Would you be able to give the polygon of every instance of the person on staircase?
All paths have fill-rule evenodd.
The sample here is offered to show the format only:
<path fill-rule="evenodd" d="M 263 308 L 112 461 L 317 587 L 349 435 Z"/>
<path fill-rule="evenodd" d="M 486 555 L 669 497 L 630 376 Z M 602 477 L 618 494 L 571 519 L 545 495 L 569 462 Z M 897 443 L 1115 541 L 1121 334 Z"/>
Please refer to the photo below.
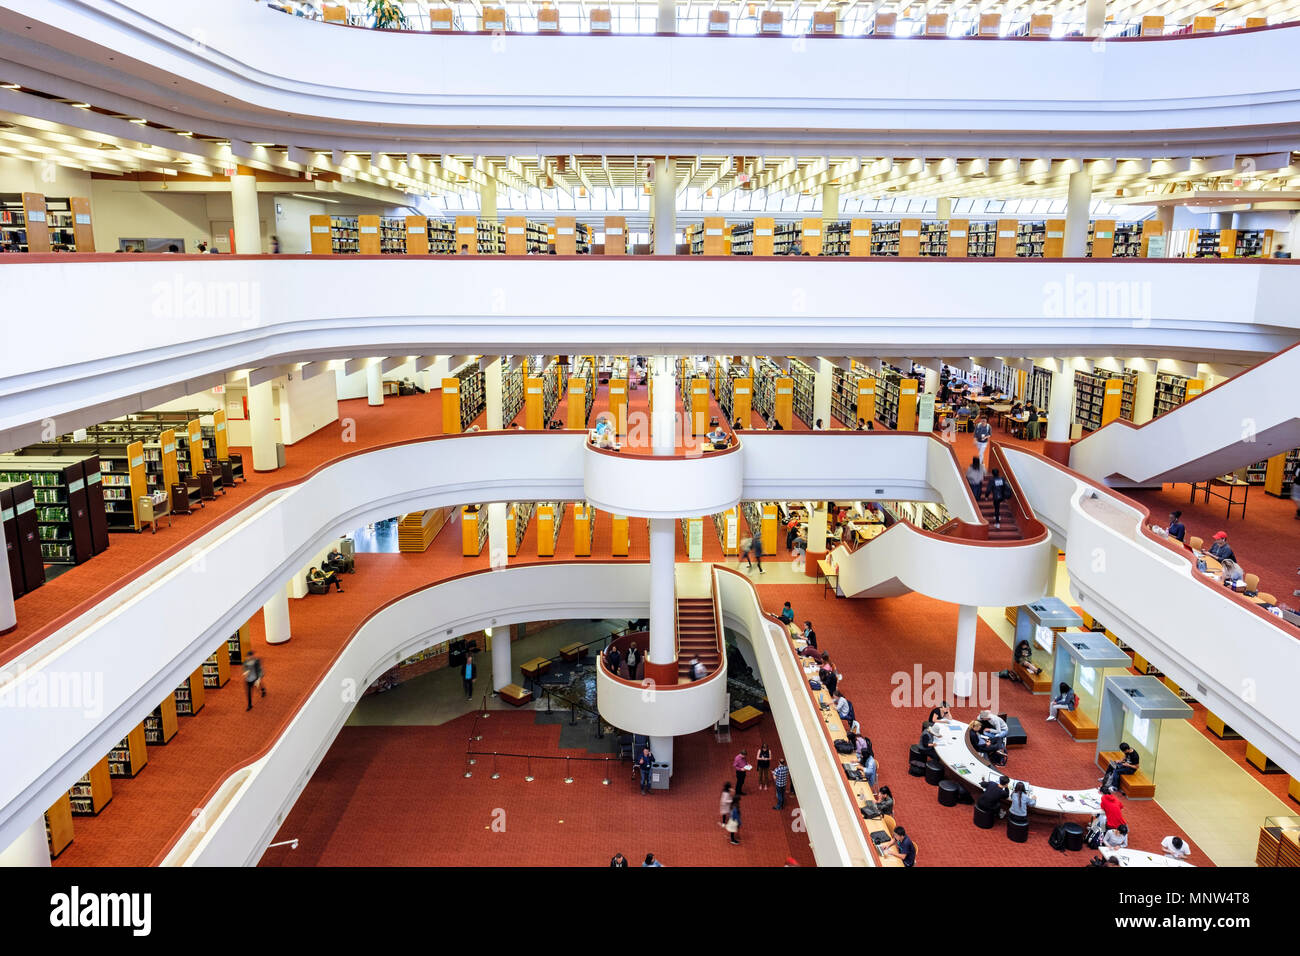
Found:
<path fill-rule="evenodd" d="M 990 496 L 993 503 L 995 523 L 994 527 L 1000 529 L 1000 514 L 1002 503 L 1010 499 L 1012 495 L 1010 483 L 1002 476 L 998 468 L 993 468 L 989 485 Z"/>
<path fill-rule="evenodd" d="M 965 477 L 977 502 L 983 498 L 985 474 L 978 456 L 973 458 L 965 473 Z"/>

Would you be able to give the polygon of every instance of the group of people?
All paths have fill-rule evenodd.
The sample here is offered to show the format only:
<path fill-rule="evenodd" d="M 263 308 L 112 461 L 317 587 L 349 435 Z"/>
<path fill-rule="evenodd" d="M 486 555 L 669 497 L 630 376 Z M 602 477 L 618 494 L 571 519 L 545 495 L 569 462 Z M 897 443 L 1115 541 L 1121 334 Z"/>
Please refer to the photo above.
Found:
<path fill-rule="evenodd" d="M 333 549 L 328 554 L 325 560 L 320 567 L 313 566 L 308 570 L 307 579 L 309 589 L 315 589 L 327 594 L 329 586 L 333 585 L 336 591 L 341 593 L 343 589 L 341 585 L 341 575 L 355 570 L 354 560 L 344 556 L 338 549 Z"/>
<path fill-rule="evenodd" d="M 756 769 L 758 776 L 758 787 L 760 791 L 772 789 L 775 796 L 774 810 L 783 810 L 790 785 L 789 769 L 783 758 L 777 758 L 774 765 L 770 746 L 765 741 L 761 743 L 751 766 L 746 749 L 740 750 L 733 759 L 734 783 L 727 781 L 722 786 L 718 811 L 719 815 L 719 825 L 727 832 L 729 845 L 740 845 L 738 837 L 741 826 L 741 798 L 745 796 L 744 786 L 749 772 Z"/>
<path fill-rule="evenodd" d="M 987 493 L 993 504 L 995 528 L 1000 528 L 1000 519 L 1003 503 L 1013 498 L 1013 491 L 1007 478 L 1001 474 L 1000 469 L 995 467 L 986 476 L 981 454 L 973 457 L 965 475 L 966 479 L 976 500 L 982 500 Z"/>
<path fill-rule="evenodd" d="M 638 647 L 636 641 L 632 641 L 628 646 L 626 653 L 621 652 L 615 644 L 611 643 L 604 653 L 606 665 L 611 673 L 629 680 L 637 680 L 641 679 L 644 666 L 644 654 Z"/>

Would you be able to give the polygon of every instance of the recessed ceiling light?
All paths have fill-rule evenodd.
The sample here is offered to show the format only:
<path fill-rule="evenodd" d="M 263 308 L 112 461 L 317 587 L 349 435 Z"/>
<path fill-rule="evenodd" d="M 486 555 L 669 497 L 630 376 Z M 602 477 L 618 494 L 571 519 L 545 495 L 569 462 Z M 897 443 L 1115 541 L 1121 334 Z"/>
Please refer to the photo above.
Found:
<path fill-rule="evenodd" d="M 275 144 L 268 142 L 255 142 L 250 144 L 251 146 L 258 147 L 271 147 Z"/>
<path fill-rule="evenodd" d="M 72 103 L 68 105 L 70 105 L 74 108 L 81 109 L 89 109 L 91 104 L 85 103 Z"/>
<path fill-rule="evenodd" d="M 8 89 L 12 90 L 16 90 L 21 88 L 19 84 L 11 83 L 0 83 L 0 88 Z"/>
<path fill-rule="evenodd" d="M 183 131 L 178 133 L 179 136 L 185 137 L 189 138 L 194 136 L 193 132 Z"/>
<path fill-rule="evenodd" d="M 139 125 L 147 125 L 148 120 L 141 118 L 135 118 L 130 120 L 131 123 Z"/>

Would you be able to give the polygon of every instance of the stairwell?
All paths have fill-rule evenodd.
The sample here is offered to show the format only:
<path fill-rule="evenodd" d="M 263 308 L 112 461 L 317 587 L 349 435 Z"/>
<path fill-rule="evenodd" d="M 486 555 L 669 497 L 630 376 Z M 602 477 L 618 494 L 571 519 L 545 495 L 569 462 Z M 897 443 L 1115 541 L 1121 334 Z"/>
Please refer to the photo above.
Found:
<path fill-rule="evenodd" d="M 677 598 L 678 670 L 679 682 L 689 682 L 691 660 L 697 657 L 705 665 L 706 675 L 713 673 L 720 665 L 719 637 L 717 633 L 713 598 Z"/>
<path fill-rule="evenodd" d="M 988 536 L 990 541 L 1007 540 L 1018 540 L 1025 537 L 1016 520 L 1016 502 L 1014 498 L 1006 499 L 1001 503 L 1000 516 L 1000 524 L 995 521 L 995 510 L 989 486 L 990 482 L 986 481 L 983 497 L 977 502 L 981 513 L 989 528 Z"/>

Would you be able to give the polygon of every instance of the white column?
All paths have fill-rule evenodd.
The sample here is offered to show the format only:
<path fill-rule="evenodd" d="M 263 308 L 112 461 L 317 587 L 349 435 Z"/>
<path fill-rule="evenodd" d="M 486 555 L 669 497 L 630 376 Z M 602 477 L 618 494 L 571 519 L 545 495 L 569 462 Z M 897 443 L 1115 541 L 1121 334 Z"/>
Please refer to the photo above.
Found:
<path fill-rule="evenodd" d="M 1156 390 L 1156 362 L 1148 359 L 1130 359 L 1127 363 L 1128 368 L 1136 372 L 1134 399 L 1134 424 L 1143 424 L 1154 418 L 1154 406 Z"/>
<path fill-rule="evenodd" d="M 671 778 L 673 762 L 673 737 L 655 737 L 650 737 L 651 750 L 656 762 L 667 764 L 669 768 L 668 773 Z"/>
<path fill-rule="evenodd" d="M 1085 36 L 1096 37 L 1101 35 L 1104 29 L 1106 13 L 1106 0 L 1086 0 L 1085 19 Z"/>
<path fill-rule="evenodd" d="M 974 676 L 974 662 L 978 608 L 970 605 L 960 605 L 958 609 L 958 620 L 954 666 L 953 693 L 956 698 L 969 698 L 973 690 Z"/>
<path fill-rule="evenodd" d="M 1069 440 L 1073 398 L 1073 366 L 1069 360 L 1049 359 L 1036 364 L 1051 371 L 1048 408 L 1048 424 L 1046 440 L 1052 442 L 1065 442 Z"/>
<path fill-rule="evenodd" d="M 275 593 L 263 607 L 265 638 L 266 644 L 280 644 L 288 642 L 291 637 L 288 596 L 288 585 Z"/>
<path fill-rule="evenodd" d="M 1090 173 L 1083 171 L 1071 173 L 1069 177 L 1063 253 L 1066 258 L 1081 258 L 1085 256 L 1087 248 L 1087 237 L 1092 189 L 1092 179 Z"/>
<path fill-rule="evenodd" d="M 651 419 L 651 439 L 653 455 L 671 455 L 675 453 L 677 436 L 677 388 L 674 357 L 665 355 L 650 356 L 650 375 L 654 409 Z"/>
<path fill-rule="evenodd" d="M 498 357 L 484 367 L 485 409 L 485 428 L 490 431 L 503 429 L 507 423 L 503 422 L 503 388 L 504 372 L 502 359 Z"/>
<path fill-rule="evenodd" d="M 832 183 L 825 183 L 822 188 L 823 223 L 837 222 L 839 215 L 840 185 Z"/>
<path fill-rule="evenodd" d="M 381 361 L 376 359 L 366 368 L 367 384 L 367 392 L 368 406 L 382 406 L 384 402 Z"/>
<path fill-rule="evenodd" d="M 509 684 L 513 683 L 512 658 L 512 641 L 511 626 L 493 628 L 491 640 L 492 683 L 493 691 L 497 692 Z"/>
<path fill-rule="evenodd" d="M 824 554 L 827 550 L 826 544 L 828 519 L 826 504 L 819 504 L 809 515 L 807 531 L 807 553 L 818 555 Z"/>
<path fill-rule="evenodd" d="M 676 0 L 658 0 L 657 33 L 676 33 Z"/>
<path fill-rule="evenodd" d="M 487 175 L 485 182 L 480 185 L 480 218 L 489 221 L 494 222 L 498 221 L 497 202 L 498 185 L 495 177 Z"/>
<path fill-rule="evenodd" d="M 7 564 L 0 568 L 0 634 L 14 627 L 17 622 L 12 582 Z M 7 554 L 7 546 L 2 522 L 0 522 L 0 554 Z"/>
<path fill-rule="evenodd" d="M 1060 564 L 1059 557 L 1060 553 L 1054 544 L 1048 549 L 1047 560 L 1048 569 L 1047 578 L 1047 596 L 1054 596 L 1056 592 L 1057 575 Z"/>
<path fill-rule="evenodd" d="M 1163 227 L 1163 233 L 1167 238 L 1174 229 L 1175 206 L 1171 205 L 1163 205 L 1156 207 L 1155 220 L 1161 223 Z"/>
<path fill-rule="evenodd" d="M 676 618 L 675 595 L 675 538 L 678 522 L 671 518 L 651 518 L 649 522 L 650 581 L 649 636 L 648 661 L 653 664 L 676 663 L 675 622 Z"/>
<path fill-rule="evenodd" d="M 43 816 L 38 816 L 8 847 L 0 851 L 0 868 L 15 867 L 51 867 L 50 849 L 46 834 Z"/>
<path fill-rule="evenodd" d="M 653 203 L 655 228 L 653 254 L 658 255 L 676 255 L 676 218 L 675 214 L 676 192 L 676 183 L 670 159 L 666 157 L 656 157 L 654 161 Z"/>
<path fill-rule="evenodd" d="M 951 218 L 952 202 L 952 198 L 941 197 L 936 200 L 936 215 L 939 220 L 947 220 Z"/>
<path fill-rule="evenodd" d="M 937 367 L 928 365 L 925 368 L 925 372 L 922 392 L 932 394 L 937 394 L 939 387 L 939 371 Z"/>
<path fill-rule="evenodd" d="M 278 467 L 276 448 L 278 438 L 275 419 L 276 411 L 272 388 L 270 381 L 248 387 L 249 422 L 254 471 L 260 472 L 274 470 Z"/>
<path fill-rule="evenodd" d="M 235 238 L 235 252 L 242 254 L 259 254 L 263 253 L 261 236 L 260 217 L 256 187 L 256 177 L 252 175 L 237 174 L 230 177 L 232 202 L 232 214 Z"/>
<path fill-rule="evenodd" d="M 833 381 L 832 376 L 833 363 L 828 358 L 818 358 L 815 370 L 813 398 L 813 406 L 814 422 L 820 418 L 825 429 L 830 429 L 832 425 L 831 397 Z"/>

